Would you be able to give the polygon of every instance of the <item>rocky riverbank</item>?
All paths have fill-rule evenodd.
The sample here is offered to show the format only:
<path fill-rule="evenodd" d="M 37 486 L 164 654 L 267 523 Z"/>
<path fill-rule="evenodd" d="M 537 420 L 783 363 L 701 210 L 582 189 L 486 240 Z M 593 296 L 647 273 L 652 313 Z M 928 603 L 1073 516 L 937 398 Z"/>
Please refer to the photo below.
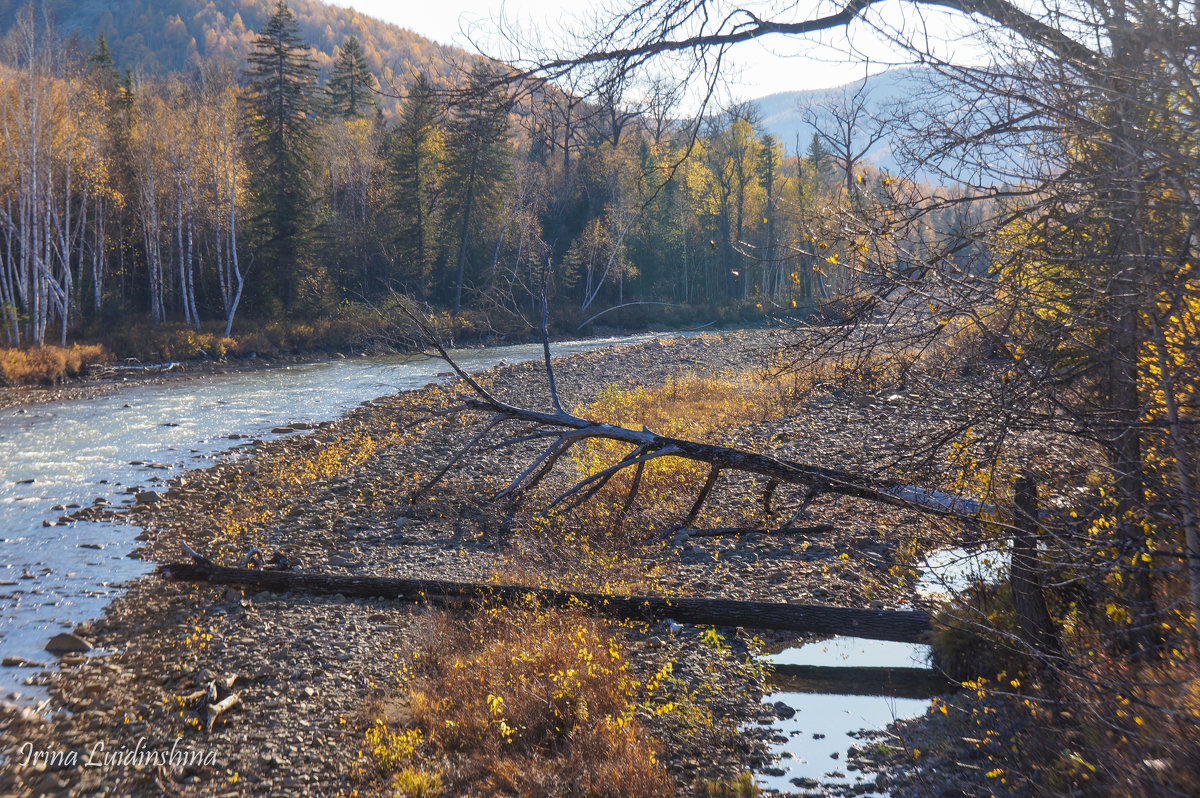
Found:
<path fill-rule="evenodd" d="M 363 790 L 363 734 L 403 678 L 400 664 L 422 645 L 439 610 L 378 600 L 244 593 L 229 588 L 171 583 L 152 576 L 138 581 L 97 620 L 74 630 L 93 650 L 66 655 L 43 677 L 53 698 L 44 718 L 26 708 L 4 707 L 0 794 L 338 795 Z M 527 463 L 504 449 L 466 458 L 452 478 L 416 504 L 408 496 L 477 430 L 455 421 L 413 426 L 428 411 L 446 406 L 457 388 L 430 387 L 369 402 L 324 428 L 260 444 L 210 469 L 187 473 L 126 511 L 90 507 L 77 516 L 140 525 L 143 558 L 164 562 L 180 558 L 182 542 L 226 564 L 247 563 L 337 573 L 483 582 L 558 579 L 569 570 L 563 553 L 523 532 L 481 499 Z M 810 509 L 813 522 L 833 524 L 836 532 L 818 537 L 755 534 L 671 541 L 669 536 L 638 535 L 624 577 L 637 588 L 670 594 L 886 607 L 912 599 L 903 583 L 889 574 L 919 521 L 912 513 L 883 514 L 861 502 L 829 498 Z M 633 662 L 673 659 L 680 691 L 704 695 L 710 724 L 700 732 L 661 726 L 663 757 L 683 790 L 763 764 L 771 709 L 761 703 L 764 673 L 745 662 L 751 637 L 735 629 L 715 646 L 698 630 L 663 624 L 626 633 Z M 729 442 L 804 460 L 859 462 L 878 459 L 937 406 L 920 400 L 820 389 L 781 416 L 728 431 Z M 774 342 L 767 332 L 713 335 L 608 349 L 568 358 L 557 370 L 560 395 L 572 406 L 593 402 L 607 390 L 655 386 L 682 375 L 757 370 Z M 542 407 L 549 403 L 541 363 L 498 368 L 484 379 L 488 389 L 512 403 Z M 749 478 L 730 477 L 714 495 L 708 523 L 744 522 L 762 487 Z M 219 683 L 238 703 L 206 729 L 193 695 Z"/>

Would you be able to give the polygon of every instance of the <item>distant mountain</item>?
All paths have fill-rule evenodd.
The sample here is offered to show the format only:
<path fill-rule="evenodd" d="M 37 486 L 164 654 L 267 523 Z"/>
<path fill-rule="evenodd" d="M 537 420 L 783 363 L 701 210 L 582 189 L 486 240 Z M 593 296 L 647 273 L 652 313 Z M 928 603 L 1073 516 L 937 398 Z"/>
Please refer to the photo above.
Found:
<path fill-rule="evenodd" d="M 864 108 L 870 115 L 887 116 L 895 106 L 902 106 L 930 89 L 933 78 L 933 71 L 920 67 L 895 68 L 836 88 L 777 93 L 752 101 L 761 114 L 761 129 L 776 136 L 789 152 L 805 152 L 817 127 L 811 120 L 827 130 L 833 125 L 833 113 L 828 109 L 857 94 L 862 98 Z M 893 150 L 897 142 L 894 133 L 884 137 L 869 150 L 865 160 L 892 173 L 901 169 Z"/>
<path fill-rule="evenodd" d="M 83 49 L 90 49 L 98 32 L 104 32 L 119 68 L 128 67 L 154 75 L 190 70 L 207 61 L 225 60 L 241 64 L 260 26 L 274 11 L 276 0 L 41 0 L 59 34 L 77 37 Z M 395 79 L 404 86 L 416 70 L 423 69 L 434 75 L 450 75 L 453 63 L 470 57 L 462 50 L 433 42 L 411 31 L 362 14 L 352 9 L 330 6 L 316 0 L 289 0 L 289 6 L 296 16 L 302 37 L 314 48 L 317 64 L 324 74 L 333 63 L 335 49 L 350 36 L 358 37 L 370 69 L 386 86 Z M 29 0 L 0 0 L 0 35 L 14 24 L 18 10 L 28 5 Z"/>

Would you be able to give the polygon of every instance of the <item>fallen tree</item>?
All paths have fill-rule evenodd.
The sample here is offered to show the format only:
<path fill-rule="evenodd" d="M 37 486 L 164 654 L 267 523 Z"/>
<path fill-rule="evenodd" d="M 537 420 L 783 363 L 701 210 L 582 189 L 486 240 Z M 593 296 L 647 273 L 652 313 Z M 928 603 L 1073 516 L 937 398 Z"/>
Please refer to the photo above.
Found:
<path fill-rule="evenodd" d="M 509 603 L 533 601 L 545 606 L 585 606 L 605 617 L 652 622 L 666 620 L 689 624 L 742 627 L 817 634 L 844 635 L 871 639 L 918 643 L 931 628 L 930 618 L 925 612 L 864 609 L 737 600 L 627 595 L 608 595 L 509 585 L 496 585 L 433 580 L 341 575 L 325 573 L 224 567 L 215 564 L 186 548 L 193 560 L 160 565 L 157 572 L 168 579 L 236 586 L 258 591 L 340 595 L 350 598 L 382 598 L 446 606 L 475 605 L 490 601 Z"/>
<path fill-rule="evenodd" d="M 405 311 L 427 342 L 473 392 L 472 396 L 460 396 L 456 405 L 429 413 L 416 424 L 471 412 L 485 415 L 483 427 L 431 478 L 414 492 L 409 500 L 417 501 L 474 449 L 502 449 L 528 443 L 546 443 L 546 447 L 509 484 L 490 498 L 494 501 L 508 500 L 513 508 L 551 472 L 560 459 L 578 443 L 602 438 L 627 444 L 632 448 L 615 464 L 584 477 L 549 502 L 545 513 L 563 505 L 569 509 L 590 500 L 621 471 L 635 469 L 623 511 L 635 503 L 646 463 L 659 458 L 674 457 L 706 464 L 710 470 L 687 515 L 674 525 L 674 529 L 686 528 L 696 519 L 723 471 L 738 471 L 767 477 L 761 501 L 768 515 L 773 494 L 780 484 L 806 486 L 806 498 L 779 531 L 789 530 L 814 500 L 824 493 L 843 495 L 946 518 L 976 521 L 995 508 L 975 500 L 841 470 L 771 456 L 736 448 L 664 436 L 645 428 L 639 430 L 590 420 L 565 411 L 559 398 L 550 353 L 543 302 L 542 339 L 549 397 L 553 410 L 539 410 L 510 404 L 491 394 L 453 360 L 430 325 L 415 314 Z M 496 432 L 507 425 L 518 425 L 520 430 L 506 438 Z"/>

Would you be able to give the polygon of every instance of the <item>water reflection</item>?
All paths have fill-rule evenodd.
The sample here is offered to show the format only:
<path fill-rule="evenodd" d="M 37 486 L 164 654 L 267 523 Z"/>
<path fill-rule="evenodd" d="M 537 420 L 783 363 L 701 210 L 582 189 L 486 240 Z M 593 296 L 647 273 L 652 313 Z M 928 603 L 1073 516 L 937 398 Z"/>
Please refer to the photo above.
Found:
<path fill-rule="evenodd" d="M 877 774 L 847 769 L 846 754 L 861 731 L 882 729 L 895 720 L 916 717 L 928 711 L 933 696 L 949 687 L 929 666 L 930 650 L 927 645 L 839 637 L 790 649 L 764 658 L 779 673 L 771 679 L 777 689 L 762 700 L 781 716 L 774 724 L 778 742 L 772 745 L 773 764 L 758 774 L 759 785 L 793 795 L 824 795 L 831 785 L 851 787 L 860 795 L 880 795 L 874 788 Z"/>

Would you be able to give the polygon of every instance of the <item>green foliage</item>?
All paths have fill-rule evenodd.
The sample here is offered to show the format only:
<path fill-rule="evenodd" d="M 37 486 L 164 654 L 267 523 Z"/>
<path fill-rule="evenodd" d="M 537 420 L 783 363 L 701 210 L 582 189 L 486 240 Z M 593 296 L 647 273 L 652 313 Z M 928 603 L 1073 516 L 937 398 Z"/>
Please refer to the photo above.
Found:
<path fill-rule="evenodd" d="M 447 150 L 455 156 L 448 160 L 445 177 L 446 207 L 442 221 L 445 230 L 457 230 L 452 246 L 447 248 L 444 257 L 452 252 L 456 263 L 452 291 L 447 292 L 452 298 L 452 312 L 457 316 L 462 306 L 463 289 L 469 279 L 477 275 L 483 266 L 487 248 L 471 245 L 486 239 L 480 234 L 485 224 L 497 211 L 512 170 L 512 151 L 509 135 L 510 101 L 495 84 L 496 75 L 492 67 L 480 65 L 471 70 L 466 99 L 454 106 L 448 129 Z"/>
<path fill-rule="evenodd" d="M 333 68 L 326 89 L 330 110 L 334 115 L 347 119 L 363 116 L 369 109 L 377 108 L 374 93 L 375 80 L 368 67 L 358 40 L 352 36 L 343 44 Z"/>
<path fill-rule="evenodd" d="M 401 116 L 385 142 L 386 167 L 389 178 L 385 200 L 392 233 L 389 242 L 397 268 L 391 277 L 408 292 L 419 295 L 427 295 L 438 242 L 437 220 L 440 207 L 444 162 L 446 155 L 442 108 L 426 73 L 420 72 L 409 87 Z"/>
<path fill-rule="evenodd" d="M 260 308 L 269 311 L 275 300 L 285 309 L 291 309 L 303 288 L 313 289 L 304 279 L 314 275 L 306 251 L 312 220 L 309 172 L 314 142 L 314 97 L 316 89 L 316 70 L 306 44 L 299 38 L 294 16 L 284 0 L 279 0 L 275 12 L 254 42 L 246 71 L 252 114 L 249 121 L 253 170 L 254 221 L 259 257 L 268 279 L 255 285 L 272 296 L 263 298 Z"/>

